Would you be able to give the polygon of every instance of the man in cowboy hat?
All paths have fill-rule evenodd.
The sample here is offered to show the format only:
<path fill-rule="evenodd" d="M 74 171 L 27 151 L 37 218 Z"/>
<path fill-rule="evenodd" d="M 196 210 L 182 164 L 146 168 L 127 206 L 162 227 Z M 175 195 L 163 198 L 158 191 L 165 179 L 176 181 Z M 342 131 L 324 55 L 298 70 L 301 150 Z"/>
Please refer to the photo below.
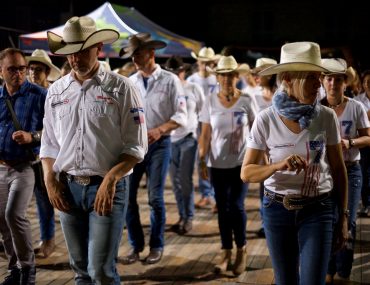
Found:
<path fill-rule="evenodd" d="M 54 234 L 55 236 L 54 209 L 50 202 L 46 191 L 39 183 L 35 183 L 35 195 L 39 218 L 41 241 L 35 249 L 35 253 L 42 253 L 45 258 L 49 256 L 55 249 L 55 243 Z M 54 65 L 45 50 L 37 49 L 29 56 L 25 56 L 28 63 L 28 77 L 30 81 L 42 87 L 47 88 L 50 86 L 50 82 L 53 82 L 60 77 L 60 69 Z M 41 132 L 36 135 L 41 136 Z M 39 165 L 41 168 L 41 164 L 37 164 Z M 38 163 L 41 163 L 39 160 Z"/>
<path fill-rule="evenodd" d="M 5 83 L 0 89 L 0 131 L 1 135 L 0 144 L 0 230 L 3 240 L 5 251 L 8 258 L 8 268 L 10 275 L 6 277 L 2 285 L 20 284 L 25 285 L 35 285 L 35 258 L 32 246 L 32 235 L 29 221 L 26 216 L 26 211 L 33 195 L 35 176 L 31 166 L 32 155 L 30 150 L 40 142 L 33 134 L 42 129 L 46 90 L 26 80 L 27 64 L 25 56 L 21 50 L 11 48 L 7 48 L 0 53 L 0 70 Z M 14 111 L 14 119 L 11 118 Z"/>
<path fill-rule="evenodd" d="M 193 83 L 197 84 L 202 87 L 206 98 L 214 91 L 217 85 L 217 81 L 216 76 L 208 71 L 206 66 L 213 67 L 216 62 L 219 58 L 211 47 L 204 47 L 199 50 L 199 53 L 191 52 L 191 56 L 197 60 L 198 71 L 187 78 L 187 81 Z M 201 194 L 201 197 L 198 202 L 194 205 L 198 208 L 202 208 L 212 203 L 212 201 L 214 194 L 214 190 L 208 180 L 202 179 L 200 174 L 199 177 L 199 190 Z M 216 212 L 216 206 L 212 209 Z M 200 133 L 200 129 L 198 132 Z"/>
<path fill-rule="evenodd" d="M 107 70 L 99 64 L 98 57 L 104 43 L 111 43 L 118 39 L 119 32 L 109 29 L 97 30 L 94 20 L 89 17 L 73 17 L 66 22 L 61 36 L 48 32 L 49 48 L 55 54 L 66 55 L 72 69 L 70 73 L 58 80 L 50 86 L 45 106 L 46 112 L 40 155 L 43 164 L 45 181 L 50 201 L 60 212 L 60 219 L 69 254 L 71 266 L 75 273 L 75 284 L 120 284 L 120 278 L 115 265 L 124 224 L 123 218 L 126 214 L 128 195 L 128 178 L 134 165 L 143 159 L 147 149 L 147 133 L 140 94 L 130 80 Z"/>
<path fill-rule="evenodd" d="M 148 181 L 149 201 L 151 208 L 151 217 L 150 252 L 145 261 L 150 264 L 159 262 L 163 255 L 165 220 L 164 187 L 170 159 L 171 145 L 170 135 L 171 131 L 187 123 L 187 115 L 186 102 L 183 89 L 179 80 L 175 75 L 161 68 L 155 61 L 155 50 L 166 46 L 165 42 L 154 40 L 146 33 L 140 33 L 129 37 L 128 44 L 122 48 L 120 55 L 124 58 L 132 57 L 137 70 L 130 78 L 139 89 L 144 102 L 144 107 L 148 128 L 149 148 L 143 162 L 137 164 L 130 179 L 130 193 L 128 210 L 126 219 L 129 239 L 132 248 L 130 252 L 122 261 L 126 264 L 130 264 L 139 260 L 139 253 L 144 250 L 144 235 L 140 220 L 139 208 L 136 198 L 140 180 L 144 172 L 146 172 Z"/>

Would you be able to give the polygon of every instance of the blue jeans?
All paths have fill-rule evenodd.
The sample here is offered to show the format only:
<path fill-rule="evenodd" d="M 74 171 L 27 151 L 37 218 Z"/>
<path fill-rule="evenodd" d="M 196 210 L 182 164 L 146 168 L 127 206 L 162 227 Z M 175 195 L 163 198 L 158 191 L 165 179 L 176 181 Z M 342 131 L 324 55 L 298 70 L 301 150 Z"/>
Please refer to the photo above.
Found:
<path fill-rule="evenodd" d="M 246 243 L 246 226 L 247 218 L 244 203 L 248 188 L 248 184 L 244 184 L 240 177 L 241 166 L 228 169 L 210 168 L 211 176 L 211 182 L 215 191 L 215 196 L 218 213 L 218 221 L 221 237 L 222 249 L 233 249 L 233 235 L 234 237 L 236 246 L 239 248 L 243 247 Z"/>
<path fill-rule="evenodd" d="M 113 209 L 110 215 L 104 216 L 99 216 L 93 209 L 97 191 L 99 187 L 99 183 L 91 184 L 87 186 L 83 186 L 78 184 L 73 181 L 68 183 L 68 190 L 66 196 L 72 208 L 67 212 L 60 212 L 60 220 L 70 258 L 70 264 L 75 274 L 75 285 L 99 284 L 120 285 L 120 277 L 116 269 L 116 261 L 120 242 L 124 225 L 124 217 L 126 213 L 128 201 L 128 177 L 123 177 L 117 184 L 113 204 Z"/>
<path fill-rule="evenodd" d="M 370 147 L 360 148 L 361 158 L 360 162 L 362 173 L 363 181 L 361 193 L 362 199 L 362 203 L 364 207 L 370 207 Z"/>
<path fill-rule="evenodd" d="M 346 278 L 350 276 L 354 257 L 354 249 L 356 237 L 356 223 L 357 213 L 359 202 L 361 197 L 362 177 L 361 168 L 359 164 L 358 164 L 347 167 L 348 185 L 348 203 L 349 215 L 348 220 L 349 238 L 347 242 L 345 247 L 332 255 L 330 261 L 329 266 L 328 273 L 333 275 L 337 272 L 340 277 Z"/>
<path fill-rule="evenodd" d="M 166 218 L 164 199 L 164 188 L 170 160 L 171 152 L 171 142 L 169 136 L 165 136 L 149 146 L 148 151 L 141 163 L 136 164 L 133 172 L 130 176 L 130 180 L 129 203 L 126 217 L 129 242 L 134 249 L 139 252 L 143 250 L 145 245 L 144 234 L 140 219 L 139 206 L 137 202 L 137 194 L 140 181 L 145 171 L 147 174 L 147 185 L 149 205 L 151 209 L 150 213 L 151 229 L 150 240 L 149 244 L 151 249 L 163 249 L 164 245 L 164 234 Z"/>
<path fill-rule="evenodd" d="M 49 240 L 53 238 L 55 234 L 54 209 L 50 202 L 46 189 L 39 189 L 39 188 L 35 186 L 34 192 L 35 194 L 38 213 L 40 228 L 41 241 Z"/>
<path fill-rule="evenodd" d="M 303 285 L 324 285 L 326 276 L 332 243 L 333 229 L 334 203 L 333 198 L 329 197 L 320 202 L 309 205 L 300 210 L 288 210 L 280 203 L 272 200 L 265 196 L 263 200 L 264 214 L 264 226 L 268 248 L 271 258 L 275 276 L 276 285 L 294 285 L 298 284 Z"/>
<path fill-rule="evenodd" d="M 174 195 L 176 199 L 179 215 L 180 218 L 185 221 L 193 219 L 194 213 L 194 195 L 193 174 L 197 148 L 197 142 L 195 138 L 190 135 L 172 144 L 172 149 L 171 162 L 169 171 L 172 182 Z"/>

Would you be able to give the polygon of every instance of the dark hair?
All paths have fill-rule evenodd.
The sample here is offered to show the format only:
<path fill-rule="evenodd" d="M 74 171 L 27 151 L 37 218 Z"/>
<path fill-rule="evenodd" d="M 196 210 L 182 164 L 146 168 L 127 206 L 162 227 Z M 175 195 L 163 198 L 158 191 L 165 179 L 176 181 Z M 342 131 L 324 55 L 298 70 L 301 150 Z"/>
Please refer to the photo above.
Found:
<path fill-rule="evenodd" d="M 3 50 L 0 53 L 0 64 L 3 60 L 3 59 L 9 55 L 20 54 L 25 60 L 25 55 L 22 50 L 15 48 L 7 48 Z"/>

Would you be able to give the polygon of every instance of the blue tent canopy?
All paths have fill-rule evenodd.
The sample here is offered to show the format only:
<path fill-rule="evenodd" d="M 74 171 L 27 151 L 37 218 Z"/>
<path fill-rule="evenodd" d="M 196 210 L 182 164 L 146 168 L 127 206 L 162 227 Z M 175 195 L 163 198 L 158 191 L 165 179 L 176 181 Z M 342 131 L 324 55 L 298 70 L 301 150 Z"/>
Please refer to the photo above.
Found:
<path fill-rule="evenodd" d="M 135 9 L 113 4 L 107 2 L 87 15 L 94 19 L 98 29 L 107 28 L 115 29 L 120 32 L 120 39 L 111 45 L 104 45 L 101 57 L 108 57 L 112 58 L 119 57 L 119 51 L 123 45 L 127 43 L 127 38 L 131 35 L 140 32 L 149 32 L 154 39 L 163 41 L 167 43 L 167 47 L 156 51 L 157 56 L 164 57 L 175 55 L 183 57 L 190 57 L 190 52 L 193 51 L 197 52 L 204 44 L 201 42 L 177 35 L 156 24 L 147 18 Z M 36 49 L 43 49 L 49 51 L 46 32 L 50 30 L 55 33 L 61 35 L 63 30 L 63 25 L 51 29 L 29 34 L 24 34 L 19 36 L 19 48 L 27 53 L 31 53 Z"/>

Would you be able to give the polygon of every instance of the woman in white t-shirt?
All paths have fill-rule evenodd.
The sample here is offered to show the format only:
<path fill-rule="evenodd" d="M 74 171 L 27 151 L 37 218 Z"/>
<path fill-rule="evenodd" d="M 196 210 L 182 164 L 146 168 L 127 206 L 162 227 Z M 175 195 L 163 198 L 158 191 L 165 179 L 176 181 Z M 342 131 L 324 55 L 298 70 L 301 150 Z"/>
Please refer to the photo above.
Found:
<path fill-rule="evenodd" d="M 215 268 L 216 273 L 225 272 L 231 259 L 233 245 L 234 241 L 237 248 L 236 258 L 233 267 L 233 274 L 238 275 L 245 271 L 246 263 L 246 214 L 244 206 L 244 201 L 248 186 L 240 178 L 241 165 L 246 148 L 248 134 L 256 113 L 254 102 L 250 95 L 242 93 L 236 86 L 240 73 L 247 70 L 239 67 L 233 56 L 222 56 L 213 72 L 217 74 L 219 90 L 207 97 L 198 121 L 202 122 L 202 131 L 199 140 L 199 153 L 201 174 L 204 179 L 208 179 L 207 165 L 210 169 L 210 180 L 215 192 L 215 198 L 218 211 L 218 221 L 220 232 L 222 248 L 221 261 Z M 204 160 L 208 155 L 208 161 Z"/>
<path fill-rule="evenodd" d="M 333 111 L 317 103 L 317 97 L 321 72 L 329 71 L 322 66 L 319 44 L 309 42 L 294 42 L 282 46 L 280 63 L 262 70 L 259 75 L 277 74 L 278 88 L 274 95 L 272 105 L 258 114 L 252 128 L 248 142 L 248 147 L 242 166 L 241 177 L 244 182 L 257 182 L 264 181 L 265 190 L 263 202 L 266 239 L 274 271 L 276 284 L 324 284 L 332 245 L 333 233 L 334 204 L 337 202 L 341 211 L 339 226 L 336 236 L 336 246 L 342 247 L 347 236 L 347 180 L 346 171 L 342 156 L 337 119 Z M 265 152 L 271 162 L 266 165 L 259 164 Z"/>
<path fill-rule="evenodd" d="M 322 82 L 327 95 L 320 103 L 331 108 L 332 108 L 338 117 L 343 155 L 347 171 L 348 183 L 348 203 L 349 215 L 348 219 L 349 239 L 345 247 L 339 251 L 332 254 L 326 279 L 328 283 L 331 283 L 335 274 L 342 278 L 349 278 L 351 272 L 354 255 L 354 246 L 356 238 L 356 226 L 357 212 L 361 196 L 362 176 L 360 162 L 360 148 L 362 148 L 370 146 L 370 123 L 363 105 L 351 98 L 345 96 L 346 87 L 354 78 L 347 68 L 346 62 L 342 59 L 323 59 L 323 65 L 333 68 L 337 68 L 338 72 L 325 73 L 322 77 Z"/>

